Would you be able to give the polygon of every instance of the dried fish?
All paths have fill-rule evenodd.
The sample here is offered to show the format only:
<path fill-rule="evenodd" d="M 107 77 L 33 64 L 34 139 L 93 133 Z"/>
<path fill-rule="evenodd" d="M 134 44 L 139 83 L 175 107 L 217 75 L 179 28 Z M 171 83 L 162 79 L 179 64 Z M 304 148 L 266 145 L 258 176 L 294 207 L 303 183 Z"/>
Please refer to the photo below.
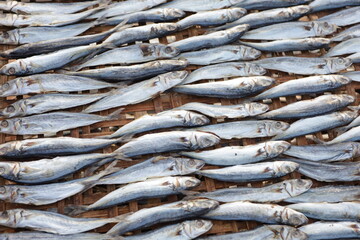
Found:
<path fill-rule="evenodd" d="M 330 141 L 326 142 L 322 142 L 322 143 L 327 144 L 333 144 L 343 142 L 348 142 L 359 141 L 360 139 L 360 126 L 356 127 L 354 127 L 349 130 L 348 131 L 341 134 L 336 137 Z"/>
<path fill-rule="evenodd" d="M 248 103 L 233 105 L 214 105 L 196 102 L 190 102 L 174 109 L 180 109 L 194 111 L 199 112 L 210 117 L 217 118 L 242 118 L 259 115 L 269 110 L 269 106 L 265 104 L 259 103 L 253 102 L 255 103 Z"/>
<path fill-rule="evenodd" d="M 298 169 L 300 165 L 294 162 L 286 161 L 275 161 L 273 162 L 269 162 L 250 164 L 243 165 L 239 165 L 217 169 L 200 170 L 196 174 L 207 177 L 222 181 L 233 182 L 242 182 L 257 181 L 271 179 L 280 177 L 288 174 Z"/>
<path fill-rule="evenodd" d="M 107 234 L 93 233 L 81 233 L 77 234 L 61 235 L 56 234 L 46 233 L 35 231 L 23 231 L 25 232 L 5 233 L 0 234 L 0 239 L 3 240 L 27 240 L 31 239 L 44 240 L 74 240 L 72 239 L 81 240 L 123 240 L 123 237 L 119 236 L 118 237 L 106 235 Z"/>
<path fill-rule="evenodd" d="M 360 52 L 356 52 L 358 53 L 355 53 L 347 57 L 354 63 L 360 63 Z"/>
<path fill-rule="evenodd" d="M 360 234 L 359 233 L 360 224 L 357 222 L 346 221 L 344 222 L 327 222 L 319 221 L 311 224 L 306 225 L 298 229 L 307 234 L 309 240 L 318 240 L 322 239 L 326 240 L 333 239 L 340 239 L 359 238 Z"/>
<path fill-rule="evenodd" d="M 337 26 L 346 26 L 358 23 L 360 22 L 360 7 L 354 7 L 346 9 L 345 9 L 325 16 L 318 19 L 315 21 L 322 22 L 326 22 L 330 24 L 334 24 Z M 355 5 L 360 5 L 360 4 L 357 0 L 357 4 Z"/>
<path fill-rule="evenodd" d="M 264 90 L 275 83 L 275 79 L 265 76 L 255 76 L 253 77 L 247 77 L 237 78 L 229 80 L 223 81 L 212 82 L 196 84 L 189 84 L 177 86 L 172 89 L 175 91 L 181 93 L 193 95 L 212 97 L 227 98 L 243 98 L 254 94 Z"/>
<path fill-rule="evenodd" d="M 121 89 L 117 89 L 111 92 L 108 97 L 106 97 L 95 103 L 86 108 L 84 112 L 90 113 L 112 108 L 122 106 L 139 103 L 157 96 L 161 93 L 177 85 L 183 81 L 187 75 L 187 71 L 176 71 L 174 72 L 169 72 L 141 82 L 133 84 L 127 87 Z"/>
<path fill-rule="evenodd" d="M 205 0 L 200 2 L 196 1 L 188 0 L 174 0 L 172 1 L 167 3 L 160 6 L 160 7 L 165 8 L 163 7 L 168 8 L 168 7 L 181 9 L 181 10 L 191 12 L 199 12 L 213 10 L 231 7 L 238 3 L 240 3 L 244 0 L 230 0 L 232 1 L 225 0 L 227 1 L 219 0 Z"/>
<path fill-rule="evenodd" d="M 297 226 L 305 224 L 309 221 L 308 220 L 305 215 L 289 208 L 278 205 L 272 204 L 262 204 L 239 201 L 228 203 L 222 204 L 217 208 L 202 216 L 207 219 L 218 220 L 249 220 L 261 222 L 265 223 L 280 224 L 284 224 Z"/>
<path fill-rule="evenodd" d="M 291 145 L 285 141 L 268 141 L 268 142 L 251 145 L 243 146 L 232 146 L 197 152 L 180 152 L 181 155 L 197 159 L 204 160 L 207 164 L 220 166 L 224 166 L 239 165 L 258 162 L 276 157 L 286 151 Z"/>
<path fill-rule="evenodd" d="M 318 37 L 322 37 L 334 33 L 338 27 L 336 25 L 325 22 L 307 21 L 309 22 L 299 21 L 295 21 L 293 22 L 280 23 L 267 26 L 263 27 L 246 32 L 241 38 L 243 39 L 266 40 L 277 40 L 297 38 Z"/>
<path fill-rule="evenodd" d="M 341 74 L 349 78 L 353 81 L 360 82 L 360 71 L 351 71 L 342 73 Z"/>
<path fill-rule="evenodd" d="M 258 10 L 276 8 L 283 7 L 287 7 L 296 5 L 305 4 L 310 2 L 313 0 L 242 0 L 242 1 L 238 3 L 237 2 L 235 6 L 241 6 L 249 10 Z"/>
<path fill-rule="evenodd" d="M 311 11 L 314 12 L 331 9 L 338 8 L 340 8 L 348 6 L 353 6 L 360 5 L 360 1 L 358 0 L 344 0 L 340 1 L 336 0 L 315 0 L 308 5 L 311 7 Z"/>
<path fill-rule="evenodd" d="M 343 55 L 347 54 L 351 54 L 355 53 L 360 52 L 360 46 L 359 41 L 360 43 L 360 38 L 353 38 L 348 40 L 347 40 L 340 43 L 335 46 L 328 51 L 324 56 L 325 57 L 330 57 Z"/>
<path fill-rule="evenodd" d="M 353 38 L 357 38 L 360 37 L 360 24 L 358 24 L 354 26 L 344 30 L 336 35 L 332 38 L 331 37 L 331 41 L 340 42 L 348 40 Z M 360 5 L 360 0 L 359 3 Z"/>
<path fill-rule="evenodd" d="M 201 197 L 215 200 L 221 202 L 247 201 L 254 202 L 264 203 L 269 202 L 280 202 L 286 199 L 297 196 L 309 190 L 312 185 L 312 181 L 307 179 L 290 179 L 277 183 L 269 185 L 262 187 L 234 187 L 215 190 L 216 191 L 195 194 L 194 197 Z"/>

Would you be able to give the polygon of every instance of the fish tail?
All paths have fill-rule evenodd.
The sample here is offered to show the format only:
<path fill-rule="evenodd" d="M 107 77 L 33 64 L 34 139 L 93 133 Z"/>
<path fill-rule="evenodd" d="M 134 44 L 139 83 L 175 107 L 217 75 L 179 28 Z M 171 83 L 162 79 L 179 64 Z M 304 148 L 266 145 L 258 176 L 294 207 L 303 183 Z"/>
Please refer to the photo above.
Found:
<path fill-rule="evenodd" d="M 93 175 L 94 172 L 102 166 L 107 163 L 115 160 L 114 156 L 112 155 L 114 154 L 107 154 L 110 156 L 99 161 L 94 164 L 89 168 L 85 170 L 84 174 L 85 176 L 89 176 Z"/>
<path fill-rule="evenodd" d="M 314 141 L 315 143 L 320 144 L 327 144 L 325 141 L 321 140 L 315 136 L 311 136 L 310 139 Z"/>
<path fill-rule="evenodd" d="M 71 216 L 75 216 L 88 211 L 91 210 L 87 207 L 89 206 L 82 205 L 78 206 L 72 205 L 70 206 L 68 206 L 64 208 L 64 213 L 67 215 Z"/>
<path fill-rule="evenodd" d="M 113 157 L 118 160 L 128 161 L 132 161 L 132 159 L 127 156 L 123 153 L 121 151 L 115 150 L 113 153 Z"/>
<path fill-rule="evenodd" d="M 108 120 L 115 120 L 119 119 L 120 115 L 120 114 L 124 109 L 125 108 L 121 108 L 117 110 L 110 114 L 106 117 Z"/>
<path fill-rule="evenodd" d="M 199 196 L 200 192 L 194 191 L 192 191 L 184 190 L 180 192 L 184 195 L 186 196 L 182 199 L 185 200 L 190 200 L 195 199 L 201 197 Z"/>
<path fill-rule="evenodd" d="M 341 134 L 342 134 L 348 130 L 348 128 L 346 127 L 341 127 L 334 129 L 334 130 L 337 136 Z"/>
<path fill-rule="evenodd" d="M 129 141 L 133 140 L 133 138 L 134 134 L 126 134 L 124 135 L 119 137 L 115 139 L 115 143 L 126 142 L 131 142 Z M 108 136 L 111 137 L 111 136 L 112 135 Z"/>

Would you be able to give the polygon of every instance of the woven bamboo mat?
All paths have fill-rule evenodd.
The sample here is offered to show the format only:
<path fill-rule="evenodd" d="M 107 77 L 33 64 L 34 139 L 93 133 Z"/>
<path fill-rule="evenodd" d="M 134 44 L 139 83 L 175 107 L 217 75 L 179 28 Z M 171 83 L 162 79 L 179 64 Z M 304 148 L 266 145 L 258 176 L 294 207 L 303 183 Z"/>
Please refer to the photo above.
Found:
<path fill-rule="evenodd" d="M 174 108 L 189 102 L 197 102 L 226 105 L 236 104 L 240 103 L 240 99 L 224 99 L 199 97 L 181 94 L 169 91 L 151 100 L 138 104 L 126 106 L 119 120 L 103 122 L 83 127 L 57 133 L 57 136 L 67 136 L 83 138 L 93 137 L 110 134 L 118 128 L 129 122 L 146 114 L 151 114 Z M 47 210 L 56 208 L 59 213 L 63 213 L 65 206 L 73 204 L 77 205 L 90 204 L 104 196 L 118 187 L 114 185 L 109 185 L 105 186 L 98 186 L 54 204 L 38 207 L 6 203 L 0 200 L 0 211 L 16 208 L 26 208 Z M 160 199 L 153 199 L 138 201 L 134 201 L 127 204 L 106 209 L 88 212 L 81 215 L 83 217 L 98 217 L 105 218 L 112 217 L 132 211 L 181 200 L 181 195 L 178 196 L 174 195 Z M 296 172 L 289 175 L 271 181 L 239 184 L 222 182 L 203 177 L 200 186 L 194 189 L 196 191 L 212 191 L 231 186 L 247 186 L 260 187 L 264 185 L 281 181 L 286 179 L 297 178 L 307 178 Z M 259 223 L 251 221 L 213 221 L 214 225 L 207 234 L 222 234 L 255 228 Z M 151 40 L 150 42 L 158 42 L 166 44 L 170 41 L 179 40 L 189 37 L 203 34 L 204 30 L 198 27 L 194 27 L 169 36 Z M 270 53 L 263 53 L 262 58 L 288 55 L 286 56 L 317 57 L 327 52 L 323 49 L 315 51 L 306 51 Z M 273 99 L 270 108 L 275 109 L 296 101 L 314 98 L 316 95 L 304 95 L 300 96 L 285 97 L 278 99 Z M 335 93 L 346 93 L 356 97 L 356 102 L 352 105 L 359 105 L 360 101 L 357 94 L 360 90 L 360 83 L 354 82 L 344 87 L 332 92 Z M 221 141 L 215 148 L 232 145 L 247 145 L 265 141 L 265 137 L 256 139 L 246 139 L 225 141 Z M 292 79 L 304 77 L 304 76 L 275 71 L 268 71 L 267 75 L 275 78 L 278 84 Z M 335 11 L 335 10 L 308 15 L 299 20 L 305 21 L 314 20 Z M 29 96 L 17 96 L 4 99 L 0 99 L 0 107 L 2 108 L 19 99 L 25 98 Z M 0 134 L 0 143 L 11 141 L 24 139 L 24 136 L 13 136 L 4 134 Z M 320 139 L 331 139 L 335 136 L 333 131 L 326 131 L 313 134 Z M 148 155 L 130 162 L 120 162 L 118 167 L 128 167 L 152 156 Z M 305 145 L 314 143 L 302 136 L 295 139 L 291 143 L 295 145 Z M 101 32 L 111 27 L 94 27 L 83 34 L 91 34 Z M 98 152 L 108 153 L 113 151 L 119 147 L 114 145 L 103 149 Z M 108 224 L 103 227 L 93 230 L 96 232 L 105 233 L 112 225 Z M 211 119 L 212 124 L 228 121 L 236 121 L 237 119 L 230 120 L 218 119 Z M 82 172 L 77 172 L 65 180 L 70 180 L 74 178 L 78 178 L 82 176 Z M 0 75 L 0 83 L 3 83 L 14 78 Z M 360 64 L 352 66 L 346 70 L 351 71 L 355 70 L 360 71 Z M 0 232 L 14 232 L 14 229 L 0 227 Z M 15 46 L 0 45 L 0 52 Z M 313 180 L 313 187 L 322 186 L 326 184 Z M 113 109 L 100 112 L 101 115 L 107 115 L 117 109 Z M 14 184 L 11 181 L 0 179 L 0 184 Z M 0 66 L 6 64 L 9 60 L 0 58 Z M 80 111 L 86 107 L 78 107 L 69 110 L 72 111 Z M 197 66 L 190 66 L 186 69 L 190 71 L 198 68 Z M 214 166 L 206 166 L 203 168 L 217 168 Z M 153 229 L 159 227 L 158 224 L 150 228 Z M 41 138 L 45 136 L 40 135 L 36 136 L 30 136 Z M 348 183 L 347 184 L 359 184 L 360 182 Z M 88 91 L 74 93 L 90 93 Z M 1 32 L 7 28 L 0 28 Z M 342 27 L 338 32 L 345 30 Z M 37 0 L 37 2 L 45 2 L 42 0 Z M 346 183 L 333 183 L 336 184 L 344 184 Z M 134 233 L 142 232 L 139 230 Z"/>

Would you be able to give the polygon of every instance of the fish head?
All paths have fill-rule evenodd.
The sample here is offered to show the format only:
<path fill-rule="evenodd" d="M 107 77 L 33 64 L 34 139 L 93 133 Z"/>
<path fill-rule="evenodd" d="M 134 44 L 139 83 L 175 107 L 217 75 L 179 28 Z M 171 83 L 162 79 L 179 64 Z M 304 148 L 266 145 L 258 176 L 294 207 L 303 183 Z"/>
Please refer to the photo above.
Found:
<path fill-rule="evenodd" d="M 180 231 L 178 235 L 180 235 L 184 236 L 184 239 L 194 239 L 199 236 L 205 233 L 210 230 L 213 225 L 211 221 L 205 220 L 189 220 L 191 221 L 186 221 L 182 223 L 181 224 Z"/>
<path fill-rule="evenodd" d="M 269 77 L 263 76 L 265 77 L 258 77 L 254 78 L 256 82 L 256 84 L 257 86 L 268 87 L 274 84 L 275 83 L 275 79 Z"/>
<path fill-rule="evenodd" d="M 315 48 L 315 49 L 328 47 L 329 43 L 330 45 L 331 40 L 326 38 L 305 38 L 303 41 L 304 43 L 313 48 Z"/>
<path fill-rule="evenodd" d="M 312 181 L 308 179 L 293 179 L 282 182 L 284 186 L 283 186 L 287 193 L 288 193 L 293 197 L 297 196 L 311 188 L 312 184 Z"/>
<path fill-rule="evenodd" d="M 161 23 L 157 24 L 153 24 L 155 25 L 151 28 L 151 31 L 155 33 L 160 36 L 163 35 L 168 34 L 174 32 L 175 32 L 179 29 L 179 25 L 175 23 Z"/>
<path fill-rule="evenodd" d="M 273 232 L 275 236 L 280 237 L 279 239 L 283 239 L 300 240 L 304 240 L 308 239 L 308 237 L 305 233 L 298 229 L 294 227 L 283 225 L 267 225 L 268 228 Z"/>
<path fill-rule="evenodd" d="M 200 185 L 201 181 L 198 179 L 194 177 L 177 177 L 177 183 L 178 181 L 177 188 L 180 189 L 188 189 L 193 188 L 199 185 Z"/>
<path fill-rule="evenodd" d="M 20 78 L 16 78 L 18 79 L 11 80 L 1 85 L 0 86 L 0 97 L 12 96 L 13 95 L 18 95 L 19 91 L 19 87 L 17 86 L 21 86 L 21 83 L 22 79 Z"/>
<path fill-rule="evenodd" d="M 18 187 L 17 189 L 16 185 L 2 185 L 4 186 L 0 186 L 0 200 L 7 201 L 7 202 L 11 202 L 15 200 L 17 200 L 16 199 L 18 195 Z"/>
<path fill-rule="evenodd" d="M 266 104 L 254 102 L 255 103 L 245 103 L 244 106 L 247 112 L 250 116 L 254 116 L 267 112 L 269 110 L 269 106 Z"/>
<path fill-rule="evenodd" d="M 163 11 L 164 17 L 181 18 L 185 16 L 186 14 L 183 10 L 174 8 L 166 8 L 162 9 Z"/>
<path fill-rule="evenodd" d="M 264 68 L 257 64 L 251 63 L 245 63 L 245 71 L 248 77 L 249 76 L 257 76 L 266 74 L 267 71 Z"/>
<path fill-rule="evenodd" d="M 336 113 L 338 118 L 340 118 L 338 119 L 344 123 L 348 123 L 350 122 L 359 116 L 358 111 L 341 111 L 343 112 L 338 112 Z"/>
<path fill-rule="evenodd" d="M 281 154 L 290 148 L 291 144 L 285 141 L 269 141 L 265 143 L 265 149 L 267 153 L 267 156 L 270 156 L 268 157 L 273 158 Z"/>
<path fill-rule="evenodd" d="M 190 111 L 186 111 L 186 113 L 184 117 L 184 125 L 187 126 L 200 126 L 205 125 L 211 122 L 210 121 L 206 116 L 205 116 L 201 114 L 192 112 Z"/>
<path fill-rule="evenodd" d="M 0 122 L 0 133 L 9 133 L 9 134 L 13 133 L 17 131 L 18 125 L 16 121 L 13 120 L 15 119 L 5 119 Z"/>
<path fill-rule="evenodd" d="M 281 216 L 283 223 L 295 226 L 300 226 L 305 224 L 308 222 L 308 218 L 303 214 L 292 209 L 285 207 L 281 214 Z"/>
<path fill-rule="evenodd" d="M 338 72 L 347 68 L 351 66 L 352 64 L 352 60 L 349 58 L 333 57 L 335 58 L 329 58 L 325 59 L 327 66 L 331 72 Z"/>
<path fill-rule="evenodd" d="M 2 44 L 17 45 L 19 42 L 19 34 L 17 29 L 14 30 L 8 31 L 6 31 L 0 32 L 0 41 Z"/>
<path fill-rule="evenodd" d="M 331 97 L 329 101 L 330 102 L 337 105 L 348 105 L 354 102 L 355 100 L 356 99 L 352 96 L 347 94 L 338 94 L 334 95 L 331 95 Z M 328 95 L 324 95 L 325 98 Z"/>
<path fill-rule="evenodd" d="M 243 8 L 230 8 L 226 10 L 226 12 L 225 16 L 223 16 L 228 22 L 232 22 L 238 19 L 243 16 L 247 13 L 247 10 Z"/>
<path fill-rule="evenodd" d="M 290 124 L 285 122 L 279 121 L 271 121 L 271 120 L 266 122 L 266 130 L 269 136 L 274 136 L 280 133 L 281 133 L 286 130 L 290 127 Z"/>
<path fill-rule="evenodd" d="M 282 173 L 282 175 L 291 173 L 292 172 L 293 172 L 299 168 L 299 164 L 295 163 L 296 162 L 284 161 L 275 161 L 274 163 L 273 161 L 274 167 L 274 169 L 276 173 Z"/>
<path fill-rule="evenodd" d="M 193 173 L 201 169 L 205 164 L 205 162 L 201 160 L 186 158 L 176 158 L 175 163 L 175 168 L 180 175 L 184 175 L 188 174 Z"/>
<path fill-rule="evenodd" d="M 0 116 L 5 116 L 3 117 L 10 118 L 16 116 L 23 115 L 26 111 L 27 106 L 25 102 L 27 101 L 25 100 L 21 100 L 16 102 L 12 104 L 11 104 L 6 107 L 0 112 Z"/>
<path fill-rule="evenodd" d="M 174 86 L 179 84 L 184 81 L 188 74 L 188 72 L 184 70 L 185 71 L 176 71 L 168 73 L 163 74 L 159 76 L 160 78 L 160 82 L 165 86 L 163 87 L 168 89 Z"/>
<path fill-rule="evenodd" d="M 17 146 L 18 141 L 10 141 L 12 142 L 8 142 L 0 145 L 0 156 L 8 155 L 7 154 L 7 153 L 15 151 L 19 151 L 19 148 Z"/>
<path fill-rule="evenodd" d="M 2 161 L 4 162 L 0 162 L 0 176 L 10 179 L 12 179 L 18 175 L 20 171 L 20 164 L 17 162 L 8 162 Z"/>
<path fill-rule="evenodd" d="M 220 203 L 214 200 L 206 199 L 190 199 L 192 200 L 182 201 L 183 208 L 189 211 L 204 211 L 205 213 L 218 207 Z"/>
<path fill-rule="evenodd" d="M 351 152 L 352 152 L 353 159 L 354 158 L 359 157 L 360 155 L 360 143 L 356 142 L 351 142 L 351 146 L 349 150 Z"/>
<path fill-rule="evenodd" d="M 307 5 L 297 5 L 299 6 L 295 6 L 288 8 L 294 13 L 296 13 L 300 15 L 303 15 L 307 13 L 311 10 L 311 7 Z"/>
<path fill-rule="evenodd" d="M 243 57 L 249 60 L 256 59 L 260 57 L 262 53 L 258 50 L 254 48 L 245 46 L 237 46 L 239 50 L 235 52 L 241 57 Z"/>
<path fill-rule="evenodd" d="M 21 59 L 14 61 L 7 64 L 0 68 L 0 74 L 9 75 L 19 75 L 26 74 L 28 71 L 28 67 L 26 63 L 22 60 Z"/>
<path fill-rule="evenodd" d="M 228 38 L 231 39 L 238 40 L 239 37 L 247 31 L 250 27 L 250 25 L 246 24 L 242 24 L 222 31 L 217 31 L 209 34 L 214 34 L 223 33 L 227 34 Z"/>
<path fill-rule="evenodd" d="M 6 226 L 14 228 L 17 228 L 19 223 L 20 223 L 23 218 L 23 215 L 24 209 L 10 209 L 12 210 L 8 210 L 1 212 L 0 213 L 0 225 Z"/>
<path fill-rule="evenodd" d="M 325 36 L 334 33 L 337 29 L 339 27 L 334 24 L 331 24 L 327 22 L 320 22 L 316 21 L 318 22 L 312 22 L 311 24 L 316 36 Z"/>
<path fill-rule="evenodd" d="M 203 132 L 199 131 L 195 131 L 191 134 L 190 139 L 190 149 L 194 149 L 193 150 L 205 148 L 213 146 L 219 143 L 220 142 L 220 138 L 215 135 L 211 133 Z"/>
<path fill-rule="evenodd" d="M 171 46 L 168 46 L 161 44 L 155 46 L 156 50 L 155 52 L 157 57 L 160 58 L 172 58 L 180 54 L 180 50 L 176 48 Z"/>

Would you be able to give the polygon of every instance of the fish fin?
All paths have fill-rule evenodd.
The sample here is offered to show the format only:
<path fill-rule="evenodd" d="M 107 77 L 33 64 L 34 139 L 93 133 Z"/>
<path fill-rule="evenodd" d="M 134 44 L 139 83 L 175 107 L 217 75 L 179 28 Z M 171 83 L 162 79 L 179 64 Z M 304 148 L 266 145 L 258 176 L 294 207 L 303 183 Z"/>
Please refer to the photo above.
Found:
<path fill-rule="evenodd" d="M 270 172 L 271 170 L 271 168 L 267 167 L 266 167 L 263 172 L 266 173 L 266 172 Z"/>
<path fill-rule="evenodd" d="M 111 157 L 110 158 L 106 158 L 95 163 L 96 164 L 91 165 L 91 167 L 85 170 L 84 174 L 85 176 L 89 176 L 93 175 L 94 172 L 99 168 L 105 164 L 109 162 L 114 160 L 114 158 L 111 153 Z"/>
<path fill-rule="evenodd" d="M 348 106 L 347 108 L 353 111 L 359 111 L 360 110 L 360 106 Z"/>
<path fill-rule="evenodd" d="M 75 216 L 88 211 L 89 210 L 91 210 L 87 207 L 89 206 L 81 205 L 72 205 L 65 207 L 64 210 L 65 215 L 71 216 Z"/>
<path fill-rule="evenodd" d="M 132 161 L 132 159 L 125 155 L 121 152 L 120 151 L 118 152 L 114 151 L 113 154 L 115 155 L 113 155 L 115 159 L 119 160 L 128 161 Z"/>
<path fill-rule="evenodd" d="M 115 120 L 119 119 L 120 115 L 120 114 L 124 109 L 125 108 L 121 108 L 117 110 L 107 116 L 107 119 L 110 120 Z"/>
<path fill-rule="evenodd" d="M 115 161 L 114 161 L 102 171 L 97 174 L 93 176 L 96 179 L 91 179 L 91 181 L 96 181 L 111 174 L 119 171 L 123 169 L 124 168 L 116 167 L 115 167 L 118 162 L 116 159 Z"/>
<path fill-rule="evenodd" d="M 123 143 L 126 143 L 132 141 L 134 138 L 134 134 L 127 134 L 125 135 L 124 135 L 116 139 L 116 143 L 121 143 L 119 142 Z"/>
<path fill-rule="evenodd" d="M 307 31 L 311 31 L 312 29 L 312 27 L 310 26 L 306 26 L 305 24 L 304 29 Z"/>
<path fill-rule="evenodd" d="M 132 215 L 134 212 L 128 212 L 130 213 L 126 213 L 112 218 L 114 221 L 115 222 L 121 222 L 126 221 L 126 218 Z"/>
<path fill-rule="evenodd" d="M 320 64 L 316 66 L 316 67 L 320 69 L 324 69 L 326 65 L 324 64 Z"/>

